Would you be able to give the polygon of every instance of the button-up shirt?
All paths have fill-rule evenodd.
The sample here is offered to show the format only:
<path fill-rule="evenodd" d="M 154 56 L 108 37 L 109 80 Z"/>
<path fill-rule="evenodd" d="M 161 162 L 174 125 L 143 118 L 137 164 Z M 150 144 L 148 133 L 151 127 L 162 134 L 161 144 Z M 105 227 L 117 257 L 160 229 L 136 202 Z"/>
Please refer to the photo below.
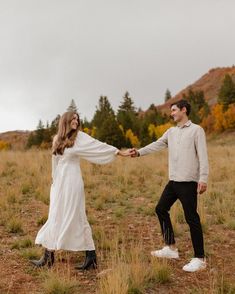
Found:
<path fill-rule="evenodd" d="M 202 182 L 207 183 L 208 176 L 209 172 L 207 150 L 205 133 L 202 127 L 193 123 L 189 120 L 182 126 L 177 126 L 169 128 L 158 140 L 138 150 L 140 156 L 146 155 L 150 153 L 161 150 L 168 147 L 169 167 L 169 178 L 170 180 L 179 182 L 188 181 Z"/>

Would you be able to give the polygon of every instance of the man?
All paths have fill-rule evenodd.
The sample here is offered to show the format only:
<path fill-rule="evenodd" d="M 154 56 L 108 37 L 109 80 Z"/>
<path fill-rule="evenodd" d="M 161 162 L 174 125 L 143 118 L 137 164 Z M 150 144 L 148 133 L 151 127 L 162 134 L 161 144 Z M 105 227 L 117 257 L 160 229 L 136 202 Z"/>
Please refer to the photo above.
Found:
<path fill-rule="evenodd" d="M 171 105 L 171 116 L 178 125 L 169 129 L 156 141 L 138 150 L 134 149 L 130 149 L 129 154 L 133 157 L 146 155 L 162 149 L 168 147 L 169 165 L 169 181 L 164 190 L 156 207 L 156 213 L 159 219 L 164 240 L 166 245 L 162 249 L 151 252 L 153 256 L 168 258 L 179 258 L 178 250 L 175 246 L 174 234 L 169 214 L 169 210 L 176 200 L 179 199 L 183 207 L 186 221 L 190 228 L 191 237 L 194 250 L 194 258 L 187 264 L 183 268 L 184 271 L 193 272 L 206 268 L 206 264 L 204 252 L 203 235 L 201 225 L 200 218 L 197 212 L 197 195 L 205 192 L 207 188 L 208 168 L 208 163 L 206 142 L 204 130 L 200 126 L 193 123 L 188 119 L 191 107 L 189 103 L 185 100 L 181 100 Z"/>

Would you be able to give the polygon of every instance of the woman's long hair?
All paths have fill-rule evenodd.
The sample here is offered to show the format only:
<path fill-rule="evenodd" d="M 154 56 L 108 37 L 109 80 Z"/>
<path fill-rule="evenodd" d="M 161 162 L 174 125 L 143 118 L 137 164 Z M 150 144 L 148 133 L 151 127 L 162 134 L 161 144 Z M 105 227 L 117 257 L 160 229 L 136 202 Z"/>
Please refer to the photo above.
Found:
<path fill-rule="evenodd" d="M 73 112 L 65 112 L 61 117 L 59 121 L 59 124 L 58 131 L 55 137 L 54 137 L 52 149 L 52 154 L 56 155 L 58 154 L 62 155 L 64 153 L 64 149 L 67 147 L 68 148 L 73 146 L 75 142 L 76 137 L 79 130 L 80 125 L 80 121 L 79 116 L 77 113 Z M 73 118 L 74 114 L 76 114 L 78 118 L 78 126 L 76 130 L 72 129 L 71 126 L 71 122 Z"/>

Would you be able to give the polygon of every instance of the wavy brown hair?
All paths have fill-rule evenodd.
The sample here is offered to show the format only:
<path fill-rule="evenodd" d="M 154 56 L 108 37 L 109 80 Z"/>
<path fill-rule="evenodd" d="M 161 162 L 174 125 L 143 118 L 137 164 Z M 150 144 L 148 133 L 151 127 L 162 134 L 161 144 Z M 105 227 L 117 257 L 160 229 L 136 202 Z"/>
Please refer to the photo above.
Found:
<path fill-rule="evenodd" d="M 76 112 L 65 112 L 61 117 L 59 121 L 59 125 L 57 134 L 54 138 L 52 148 L 52 154 L 56 155 L 58 154 L 62 155 L 64 153 L 64 149 L 67 148 L 71 147 L 74 145 L 77 134 L 79 130 L 80 125 L 80 121 L 79 116 Z M 78 126 L 76 130 L 72 129 L 71 126 L 71 122 L 73 119 L 74 114 L 76 114 L 78 119 Z"/>

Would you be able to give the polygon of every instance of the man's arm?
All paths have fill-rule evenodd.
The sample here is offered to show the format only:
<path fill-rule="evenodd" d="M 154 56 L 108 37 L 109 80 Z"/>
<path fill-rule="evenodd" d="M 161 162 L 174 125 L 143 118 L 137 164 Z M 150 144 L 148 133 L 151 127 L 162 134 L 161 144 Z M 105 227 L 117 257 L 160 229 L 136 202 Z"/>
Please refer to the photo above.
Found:
<path fill-rule="evenodd" d="M 146 155 L 154 152 L 157 151 L 161 150 L 168 147 L 168 136 L 169 130 L 167 130 L 158 140 L 145 146 L 146 147 L 141 148 L 138 150 L 134 149 L 136 148 L 131 149 L 131 156 L 134 157 Z"/>
<path fill-rule="evenodd" d="M 200 127 L 198 130 L 196 140 L 196 148 L 198 156 L 199 162 L 199 176 L 198 191 L 200 194 L 206 191 L 207 187 L 207 183 L 209 171 L 208 157 L 207 153 L 206 138 L 204 130 Z"/>

